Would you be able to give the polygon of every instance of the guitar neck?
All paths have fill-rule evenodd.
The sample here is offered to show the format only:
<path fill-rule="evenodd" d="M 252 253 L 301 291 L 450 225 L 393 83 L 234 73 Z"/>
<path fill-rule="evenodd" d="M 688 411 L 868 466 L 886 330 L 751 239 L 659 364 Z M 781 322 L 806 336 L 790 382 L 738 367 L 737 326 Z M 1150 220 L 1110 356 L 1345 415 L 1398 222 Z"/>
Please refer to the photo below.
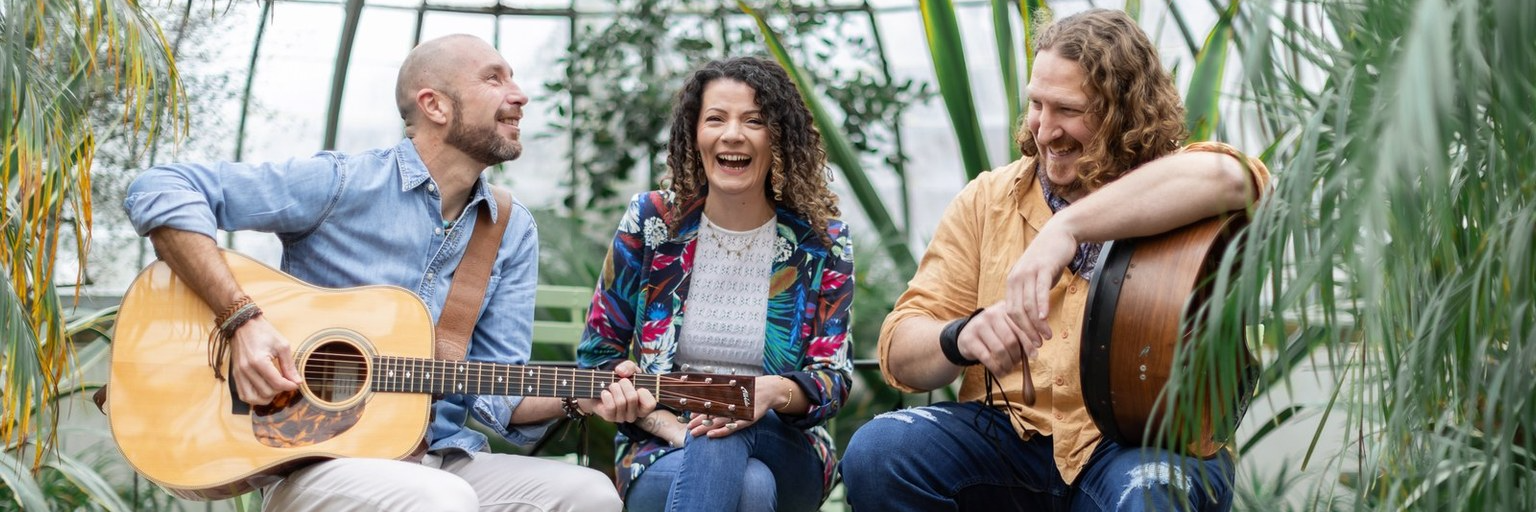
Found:
<path fill-rule="evenodd" d="M 386 356 L 374 357 L 372 385 L 374 391 L 412 393 L 509 395 L 531 397 L 552 397 L 597 398 L 604 389 L 617 380 L 613 372 L 548 366 L 517 365 L 464 361 L 452 361 Z M 654 395 L 660 395 L 662 381 L 658 375 L 639 374 L 630 378 L 637 387 L 651 389 Z"/>

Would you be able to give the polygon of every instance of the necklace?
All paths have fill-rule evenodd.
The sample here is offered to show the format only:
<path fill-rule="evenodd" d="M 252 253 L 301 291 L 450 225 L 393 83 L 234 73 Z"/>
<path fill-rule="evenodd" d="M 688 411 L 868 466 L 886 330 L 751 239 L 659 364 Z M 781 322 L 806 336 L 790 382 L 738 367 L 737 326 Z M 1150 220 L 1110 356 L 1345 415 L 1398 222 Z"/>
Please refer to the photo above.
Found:
<path fill-rule="evenodd" d="M 759 238 L 765 238 L 765 231 L 775 224 L 775 220 L 770 218 L 764 225 L 746 232 L 729 231 L 719 227 L 712 222 L 706 216 L 702 218 L 701 235 L 712 244 L 725 252 L 732 259 L 741 260 L 754 246 Z"/>
<path fill-rule="evenodd" d="M 727 253 L 727 255 L 735 259 L 740 259 L 744 253 L 752 248 L 757 238 L 756 233 L 750 233 L 746 236 L 733 237 L 738 244 L 734 245 L 730 244 L 728 239 L 720 235 L 712 224 L 707 224 L 708 229 L 703 233 L 709 241 Z"/>

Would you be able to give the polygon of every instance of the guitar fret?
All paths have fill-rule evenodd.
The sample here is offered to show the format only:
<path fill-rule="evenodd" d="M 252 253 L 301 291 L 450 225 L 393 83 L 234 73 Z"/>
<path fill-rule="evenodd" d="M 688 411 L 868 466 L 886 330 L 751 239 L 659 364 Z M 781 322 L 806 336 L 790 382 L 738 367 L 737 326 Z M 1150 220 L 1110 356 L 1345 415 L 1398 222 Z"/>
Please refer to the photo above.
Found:
<path fill-rule="evenodd" d="M 421 358 L 390 356 L 375 356 L 371 389 L 381 392 L 472 394 L 533 397 L 599 398 L 605 389 L 618 380 L 611 371 L 525 365 L 507 365 L 477 361 L 444 361 Z M 751 411 L 751 389 L 742 387 L 734 377 L 705 375 L 678 378 L 661 375 L 641 374 L 630 377 L 636 388 L 649 390 L 660 402 L 683 409 L 729 415 L 741 410 Z"/>

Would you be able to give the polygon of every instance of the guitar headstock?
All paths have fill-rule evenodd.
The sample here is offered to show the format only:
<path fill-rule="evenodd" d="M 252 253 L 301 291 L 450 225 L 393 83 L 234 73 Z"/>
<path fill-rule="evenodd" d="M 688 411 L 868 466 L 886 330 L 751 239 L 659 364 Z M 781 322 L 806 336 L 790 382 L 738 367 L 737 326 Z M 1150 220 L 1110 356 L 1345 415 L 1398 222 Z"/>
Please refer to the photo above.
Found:
<path fill-rule="evenodd" d="M 672 408 L 699 413 L 749 420 L 753 418 L 755 380 L 752 376 L 693 373 L 671 373 L 659 376 L 660 390 L 659 402 Z"/>

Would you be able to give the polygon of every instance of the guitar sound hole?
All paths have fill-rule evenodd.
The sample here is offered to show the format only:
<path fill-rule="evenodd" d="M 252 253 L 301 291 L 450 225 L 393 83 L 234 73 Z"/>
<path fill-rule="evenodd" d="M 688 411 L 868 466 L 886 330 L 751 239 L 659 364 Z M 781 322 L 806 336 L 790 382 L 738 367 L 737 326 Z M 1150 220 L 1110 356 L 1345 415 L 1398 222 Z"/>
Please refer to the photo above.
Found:
<path fill-rule="evenodd" d="M 332 341 L 324 343 L 310 354 L 303 367 L 303 375 L 305 382 L 316 400 L 330 404 L 346 401 L 362 392 L 367 384 L 366 378 L 368 370 L 366 359 L 353 344 L 342 342 Z"/>

